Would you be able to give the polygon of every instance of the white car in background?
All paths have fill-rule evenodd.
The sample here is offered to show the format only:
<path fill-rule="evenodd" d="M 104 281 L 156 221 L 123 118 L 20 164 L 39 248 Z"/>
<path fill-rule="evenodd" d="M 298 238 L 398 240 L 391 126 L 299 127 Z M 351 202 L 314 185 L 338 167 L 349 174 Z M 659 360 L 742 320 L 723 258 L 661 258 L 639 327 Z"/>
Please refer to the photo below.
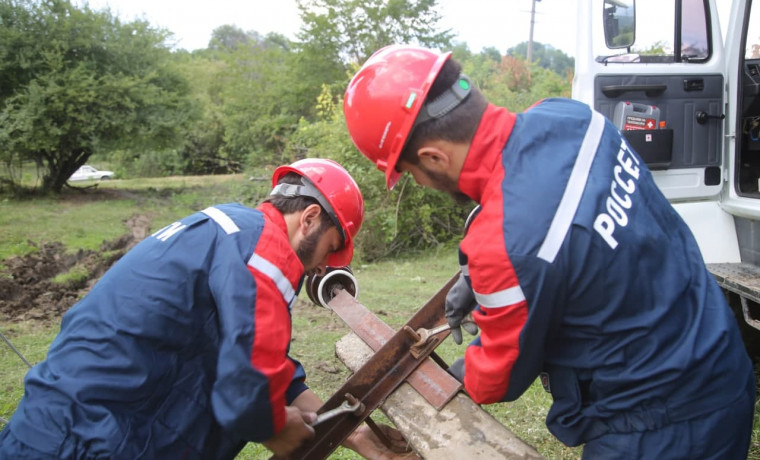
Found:
<path fill-rule="evenodd" d="M 110 180 L 114 176 L 114 172 L 105 170 L 98 170 L 90 165 L 84 165 L 79 168 L 70 176 L 69 181 L 101 180 Z"/>

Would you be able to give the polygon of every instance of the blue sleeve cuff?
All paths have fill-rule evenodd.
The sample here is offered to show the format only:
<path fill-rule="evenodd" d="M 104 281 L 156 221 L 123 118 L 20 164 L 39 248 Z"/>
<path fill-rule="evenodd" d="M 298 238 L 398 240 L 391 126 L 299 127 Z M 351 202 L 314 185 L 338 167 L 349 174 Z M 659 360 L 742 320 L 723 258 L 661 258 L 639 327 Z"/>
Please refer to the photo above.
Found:
<path fill-rule="evenodd" d="M 290 405 L 301 393 L 310 388 L 305 383 L 305 379 L 306 377 L 304 368 L 298 360 L 290 358 L 296 367 L 290 385 L 286 391 L 285 395 L 287 404 Z"/>
<path fill-rule="evenodd" d="M 303 380 L 295 380 L 291 382 L 291 384 L 285 394 L 287 405 L 291 405 L 292 403 L 301 393 L 309 388 Z"/>

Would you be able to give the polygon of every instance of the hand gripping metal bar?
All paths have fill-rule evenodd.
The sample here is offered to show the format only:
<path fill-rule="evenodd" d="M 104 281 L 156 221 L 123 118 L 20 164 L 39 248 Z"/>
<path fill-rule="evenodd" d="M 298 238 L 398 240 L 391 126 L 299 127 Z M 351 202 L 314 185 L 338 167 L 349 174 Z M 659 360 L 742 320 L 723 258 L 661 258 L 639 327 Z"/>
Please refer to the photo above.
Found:
<path fill-rule="evenodd" d="M 311 423 L 311 426 L 315 426 L 343 414 L 350 413 L 356 414 L 362 412 L 364 409 L 364 404 L 350 394 L 345 395 L 346 400 L 338 407 L 319 414 L 317 418 Z"/>
<path fill-rule="evenodd" d="M 406 332 L 401 329 L 392 337 L 359 369 L 342 386 L 323 406 L 319 411 L 324 412 L 342 404 L 346 393 L 350 393 L 365 405 L 364 409 L 352 417 L 337 417 L 315 426 L 315 438 L 305 443 L 289 456 L 290 460 L 305 459 L 312 460 L 325 459 L 398 387 L 433 350 L 431 348 L 416 356 L 409 352 L 416 341 Z M 458 272 L 405 324 L 414 330 L 421 328 L 431 328 L 445 321 L 444 312 L 446 294 L 459 277 Z"/>

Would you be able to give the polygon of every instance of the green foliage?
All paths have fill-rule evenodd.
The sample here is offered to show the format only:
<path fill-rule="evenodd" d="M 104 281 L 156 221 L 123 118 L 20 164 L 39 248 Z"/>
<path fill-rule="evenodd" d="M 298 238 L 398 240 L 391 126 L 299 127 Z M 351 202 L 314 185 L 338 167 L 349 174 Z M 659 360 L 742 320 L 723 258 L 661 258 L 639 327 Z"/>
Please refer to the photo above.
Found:
<path fill-rule="evenodd" d="M 352 74 L 351 67 L 361 64 L 376 50 L 386 45 L 401 43 L 418 44 L 435 48 L 447 48 L 452 35 L 449 30 L 441 30 L 439 25 L 440 17 L 437 7 L 437 0 L 297 0 L 303 25 L 297 36 L 299 40 L 294 44 L 297 54 L 293 70 L 298 76 L 295 88 L 311 105 L 319 93 L 321 87 L 326 84 L 335 95 L 343 92 Z M 310 119 L 312 112 L 301 112 Z"/>
<path fill-rule="evenodd" d="M 500 56 L 494 48 L 487 48 L 476 54 L 471 53 L 465 44 L 459 44 L 452 49 L 452 57 L 462 64 L 464 73 L 468 75 L 476 85 L 492 103 L 507 108 L 513 112 L 522 112 L 539 100 L 549 97 L 571 97 L 571 90 L 572 78 L 570 74 L 559 74 L 536 63 L 530 64 L 523 59 L 508 55 Z"/>
<path fill-rule="evenodd" d="M 260 165 L 276 163 L 280 161 L 287 136 L 293 131 L 300 117 L 312 107 L 315 98 L 303 99 L 297 74 L 293 72 L 295 56 L 281 36 L 269 35 L 262 41 L 249 43 L 220 55 L 224 63 L 223 73 L 217 75 L 223 85 L 220 93 L 220 120 L 223 125 L 223 146 L 220 153 L 239 165 L 244 164 Z"/>
<path fill-rule="evenodd" d="M 177 168 L 171 174 L 214 174 L 238 172 L 243 168 L 239 160 L 231 158 L 224 151 L 225 120 L 223 114 L 224 99 L 223 94 L 225 89 L 224 80 L 227 64 L 220 56 L 226 49 L 214 49 L 192 54 L 181 53 L 174 56 L 174 63 L 178 70 L 190 84 L 190 97 L 202 110 L 201 115 L 189 125 L 184 133 L 184 142 L 176 153 L 177 157 L 172 164 Z M 246 38 L 257 37 L 256 33 L 247 33 Z M 155 171 L 152 175 L 159 175 Z"/>
<path fill-rule="evenodd" d="M 208 47 L 209 50 L 216 51 L 237 49 L 238 47 L 248 45 L 252 42 L 256 42 L 260 41 L 260 36 L 256 31 L 249 32 L 245 32 L 237 26 L 231 25 L 223 25 L 214 29 Z"/>
<path fill-rule="evenodd" d="M 35 1 L 31 0 L 0 0 L 0 73 L 3 77 L 0 99 L 0 149 L 6 162 L 17 157 L 33 160 L 47 169 L 42 185 L 43 190 L 59 192 L 70 175 L 94 153 L 123 146 L 166 148 L 176 144 L 179 126 L 193 113 L 186 97 L 187 83 L 171 68 L 168 48 L 163 44 L 169 34 L 165 31 L 151 28 L 146 21 L 122 23 L 107 11 L 97 12 L 85 7 L 79 9 L 66 0 Z"/>
<path fill-rule="evenodd" d="M 433 248 L 456 239 L 461 235 L 462 227 L 471 206 L 458 206 L 447 195 L 415 185 L 411 177 L 402 178 L 393 191 L 386 191 L 383 173 L 379 172 L 357 152 L 347 132 L 341 108 L 342 104 L 329 85 L 322 85 L 322 91 L 316 100 L 317 121 L 311 122 L 302 117 L 296 131 L 291 135 L 283 162 L 289 162 L 304 156 L 330 158 L 342 164 L 357 181 L 365 198 L 366 218 L 357 240 L 362 260 L 372 261 L 389 255 L 397 255 L 415 248 Z M 530 66 L 523 60 L 508 56 L 502 57 L 493 49 L 484 49 L 481 53 L 473 54 L 462 44 L 453 49 L 453 55 L 463 66 L 463 71 L 468 74 L 491 102 L 517 112 L 522 111 L 541 99 L 554 96 L 570 96 L 571 78 L 562 76 L 536 65 Z"/>
<path fill-rule="evenodd" d="M 433 248 L 461 235 L 464 221 L 471 208 L 457 205 L 445 194 L 415 185 L 411 177 L 404 177 L 392 191 L 386 191 L 384 176 L 356 150 L 345 127 L 341 102 L 332 105 L 333 114 L 312 123 L 302 119 L 296 132 L 291 137 L 285 163 L 304 156 L 311 157 L 330 158 L 342 164 L 357 182 L 363 194 L 366 212 L 364 223 L 356 241 L 359 250 L 360 260 L 370 261 L 391 255 L 395 255 L 414 249 Z M 331 107 L 323 102 L 330 97 L 324 92 L 320 99 L 324 107 Z"/>
<path fill-rule="evenodd" d="M 79 265 L 74 265 L 68 272 L 57 275 L 52 280 L 53 283 L 64 284 L 80 285 L 87 280 L 89 276 L 89 272 L 87 268 L 83 266 Z"/>
<path fill-rule="evenodd" d="M 304 49 L 315 58 L 321 56 L 327 62 L 334 64 L 349 62 L 362 63 L 376 50 L 386 45 L 397 43 L 417 43 L 421 45 L 435 48 L 448 46 L 452 36 L 451 32 L 438 30 L 437 25 L 441 18 L 437 10 L 437 0 L 297 0 L 302 20 L 304 24 L 298 36 Z"/>
<path fill-rule="evenodd" d="M 664 42 L 659 40 L 645 48 L 632 48 L 631 52 L 636 53 L 641 55 L 652 56 L 672 56 L 673 52 L 672 47 L 670 47 Z"/>
<path fill-rule="evenodd" d="M 182 175 L 188 173 L 191 168 L 188 167 L 187 159 L 183 158 L 175 149 L 155 150 L 144 150 L 139 153 L 133 150 L 117 150 L 113 152 L 108 156 L 109 160 L 119 165 L 116 171 L 119 177 L 157 177 L 177 175 Z"/>
<path fill-rule="evenodd" d="M 0 152 L 12 184 L 23 176 L 15 172 L 20 159 L 29 158 L 37 168 L 67 170 L 93 156 L 104 159 L 120 177 L 166 177 L 187 174 L 219 174 L 272 167 L 308 156 L 332 158 L 342 163 L 358 181 L 366 198 L 367 218 L 358 242 L 363 257 L 372 260 L 418 247 L 431 248 L 458 237 L 469 209 L 456 206 L 448 196 L 416 186 L 411 178 L 403 179 L 392 192 L 385 190 L 383 176 L 356 151 L 346 131 L 339 97 L 361 62 L 379 47 L 392 43 L 411 43 L 446 49 L 452 34 L 438 27 L 437 1 L 377 0 L 299 0 L 303 24 L 297 43 L 277 34 L 262 35 L 227 24 L 216 28 L 207 50 L 168 52 L 163 41 L 169 34 L 142 21 L 123 24 L 106 12 L 75 9 L 65 0 L 43 2 L 0 0 L 0 16 L 9 27 L 0 29 L 0 80 L 5 83 L 0 90 Z M 543 57 L 552 54 L 552 49 L 536 45 L 536 63 L 529 64 L 515 56 L 503 56 L 493 47 L 472 54 L 464 43 L 453 46 L 453 55 L 490 101 L 518 113 L 544 97 L 570 95 L 570 77 L 542 67 Z M 66 12 L 67 19 L 55 22 L 51 18 L 54 7 Z M 62 171 L 57 180 L 68 178 Z"/>
<path fill-rule="evenodd" d="M 570 57 L 560 50 L 556 49 L 550 45 L 545 45 L 538 42 L 533 42 L 532 53 L 532 59 L 539 67 L 550 70 L 560 75 L 565 75 L 573 71 L 574 67 L 574 58 Z M 523 42 L 507 50 L 507 55 L 517 57 L 523 59 L 527 59 L 527 52 L 528 42 Z"/>

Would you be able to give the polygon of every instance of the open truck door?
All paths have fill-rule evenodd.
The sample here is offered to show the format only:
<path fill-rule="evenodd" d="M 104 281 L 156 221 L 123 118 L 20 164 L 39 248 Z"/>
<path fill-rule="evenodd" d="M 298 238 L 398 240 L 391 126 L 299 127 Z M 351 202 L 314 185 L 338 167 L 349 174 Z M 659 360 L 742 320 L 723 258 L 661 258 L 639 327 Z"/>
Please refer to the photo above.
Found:
<path fill-rule="evenodd" d="M 578 2 L 576 63 L 572 98 L 586 102 L 615 123 L 631 145 L 649 166 L 659 187 L 688 224 L 696 238 L 706 263 L 728 296 L 732 307 L 753 329 L 760 329 L 760 127 L 760 1 L 736 0 L 584 0 Z"/>

